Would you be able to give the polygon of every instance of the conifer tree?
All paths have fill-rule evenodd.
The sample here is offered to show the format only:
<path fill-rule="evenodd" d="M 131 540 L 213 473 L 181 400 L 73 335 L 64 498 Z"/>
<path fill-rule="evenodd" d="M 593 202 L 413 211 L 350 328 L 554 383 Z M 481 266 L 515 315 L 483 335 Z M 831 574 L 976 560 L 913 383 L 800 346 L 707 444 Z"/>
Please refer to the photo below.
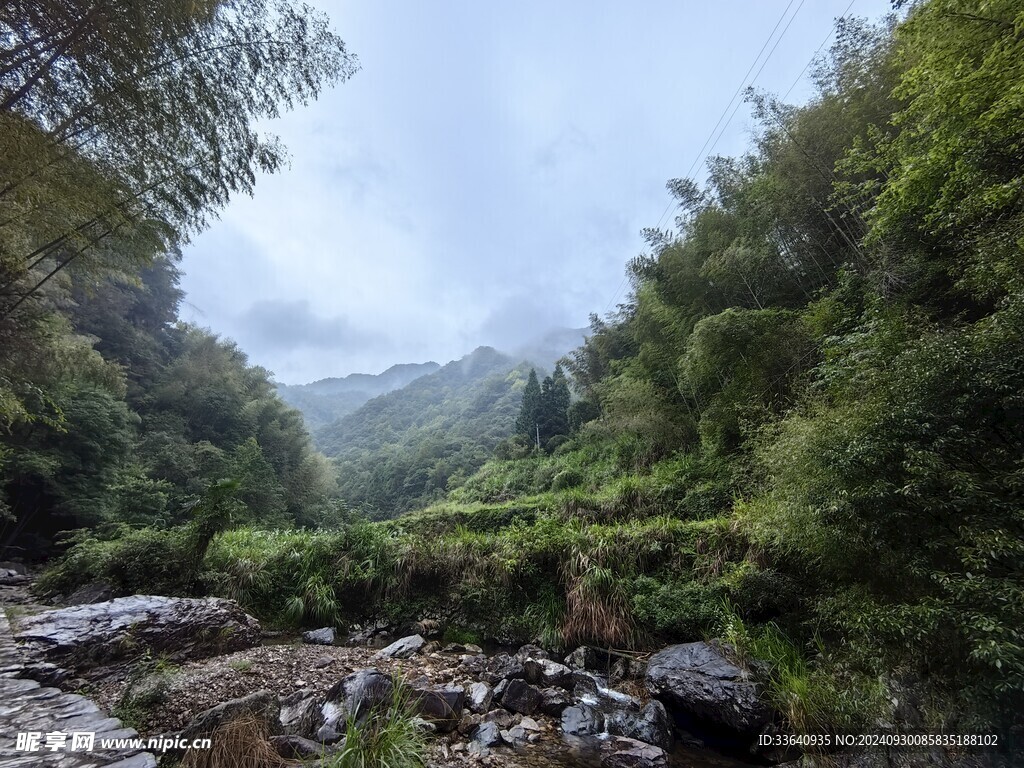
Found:
<path fill-rule="evenodd" d="M 516 432 L 530 439 L 534 439 L 541 417 L 542 393 L 535 369 L 531 369 L 523 394 L 523 403 L 516 424 Z"/>

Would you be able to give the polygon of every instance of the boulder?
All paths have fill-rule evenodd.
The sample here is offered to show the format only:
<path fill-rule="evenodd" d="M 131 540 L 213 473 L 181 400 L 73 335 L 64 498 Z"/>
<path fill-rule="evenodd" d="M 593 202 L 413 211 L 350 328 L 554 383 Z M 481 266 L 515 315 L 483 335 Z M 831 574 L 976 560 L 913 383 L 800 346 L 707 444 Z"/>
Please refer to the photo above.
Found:
<path fill-rule="evenodd" d="M 302 642 L 307 644 L 328 645 L 333 645 L 335 642 L 335 630 L 331 627 L 326 627 L 318 629 L 303 632 L 302 637 Z"/>
<path fill-rule="evenodd" d="M 620 737 L 608 740 L 602 747 L 601 768 L 668 768 L 668 754 L 659 747 L 629 738 Z"/>
<path fill-rule="evenodd" d="M 279 717 L 282 733 L 286 735 L 307 736 L 312 735 L 319 726 L 320 709 L 315 691 L 308 689 L 302 689 L 287 695 L 280 699 L 280 713 Z"/>
<path fill-rule="evenodd" d="M 486 683 L 480 682 L 475 682 L 468 686 L 466 701 L 466 706 L 472 713 L 482 714 L 486 713 L 490 708 L 493 697 L 493 690 Z"/>
<path fill-rule="evenodd" d="M 429 722 L 433 724 L 437 731 L 444 732 L 455 730 L 461 717 L 465 700 L 465 690 L 459 686 L 432 686 L 421 688 L 413 688 L 411 695 L 411 701 L 415 703 L 419 715 Z"/>
<path fill-rule="evenodd" d="M 390 706 L 393 698 L 394 685 L 391 677 L 373 668 L 367 668 L 353 672 L 334 685 L 327 693 L 321 706 L 317 722 L 316 739 L 326 743 L 333 743 L 342 737 L 346 728 L 346 721 L 350 716 L 360 723 L 365 721 L 373 711 Z"/>
<path fill-rule="evenodd" d="M 260 644 L 260 626 L 256 619 L 248 615 L 233 601 L 216 598 L 182 598 L 137 595 L 103 602 L 51 610 L 19 618 L 15 636 L 31 657 L 63 667 L 81 670 L 135 658 L 146 652 L 178 662 L 246 649 Z"/>
<path fill-rule="evenodd" d="M 527 658 L 523 663 L 525 678 L 529 683 L 546 687 L 559 687 L 566 688 L 573 686 L 572 680 L 573 672 L 569 667 L 548 659 Z"/>
<path fill-rule="evenodd" d="M 262 690 L 244 697 L 226 701 L 200 713 L 178 734 L 179 738 L 185 740 L 207 737 L 220 726 L 246 715 L 252 715 L 266 723 L 269 733 L 274 736 L 280 732 L 280 702 L 276 694 L 266 690 Z"/>
<path fill-rule="evenodd" d="M 377 659 L 382 658 L 389 658 L 402 659 L 409 658 L 417 653 L 422 649 L 426 642 L 423 636 L 417 634 L 401 638 L 387 646 L 378 652 L 373 658 Z"/>
<path fill-rule="evenodd" d="M 671 709 L 716 727 L 725 729 L 753 739 L 768 725 L 772 718 L 772 711 L 759 699 L 757 686 L 748 671 L 739 667 L 726 657 L 719 646 L 704 641 L 670 646 L 649 658 L 646 679 L 647 689 Z"/>
<path fill-rule="evenodd" d="M 560 717 L 565 708 L 569 706 L 573 703 L 573 697 L 566 691 L 559 688 L 546 688 L 541 690 L 542 698 L 540 711 L 547 715 L 554 717 Z"/>
<path fill-rule="evenodd" d="M 526 715 L 531 715 L 539 709 L 543 699 L 541 692 L 535 687 L 520 679 L 509 680 L 501 698 L 502 705 L 511 711 Z"/>
<path fill-rule="evenodd" d="M 520 660 L 505 653 L 500 653 L 487 660 L 481 678 L 493 686 L 503 680 L 522 679 L 525 675 L 524 665 Z"/>

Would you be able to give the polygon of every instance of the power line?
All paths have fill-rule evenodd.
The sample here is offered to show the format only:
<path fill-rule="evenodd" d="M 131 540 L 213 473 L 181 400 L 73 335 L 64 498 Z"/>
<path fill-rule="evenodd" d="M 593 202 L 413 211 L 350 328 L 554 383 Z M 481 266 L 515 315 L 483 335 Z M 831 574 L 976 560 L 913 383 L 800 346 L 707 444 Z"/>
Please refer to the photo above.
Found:
<path fill-rule="evenodd" d="M 796 0 L 790 0 L 772 29 L 742 79 L 739 85 L 722 112 L 687 172 L 686 178 L 691 178 L 710 142 L 714 139 L 711 149 L 712 151 L 731 122 L 742 101 L 738 103 L 716 139 L 715 135 L 736 99 L 748 85 L 747 81 L 751 73 L 757 65 Z M 749 84 L 752 85 L 764 68 L 804 4 L 805 0 L 800 0 L 800 3 L 765 59 Z M 617 299 L 628 279 L 628 274 L 623 277 L 615 293 L 605 309 L 605 315 Z M 674 204 L 670 201 L 655 227 L 659 229 Z"/>

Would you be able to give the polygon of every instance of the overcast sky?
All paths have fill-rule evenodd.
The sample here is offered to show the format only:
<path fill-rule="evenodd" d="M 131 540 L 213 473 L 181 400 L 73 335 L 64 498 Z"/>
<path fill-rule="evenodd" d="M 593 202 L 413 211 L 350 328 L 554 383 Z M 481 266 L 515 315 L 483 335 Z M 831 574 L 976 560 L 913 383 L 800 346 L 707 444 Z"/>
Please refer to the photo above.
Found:
<path fill-rule="evenodd" d="M 585 327 L 590 312 L 605 313 L 621 300 L 625 262 L 643 250 L 640 229 L 671 222 L 665 181 L 685 175 L 784 11 L 772 42 L 791 24 L 754 84 L 782 95 L 788 90 L 851 0 L 744 0 L 639 2 L 485 2 L 481 0 L 316 0 L 363 67 L 351 80 L 269 126 L 290 148 L 291 168 L 259 180 L 254 197 L 239 197 L 184 251 L 184 317 L 238 342 L 254 362 L 274 371 L 279 382 L 298 383 L 356 372 L 377 373 L 397 362 L 450 361 L 483 344 L 509 349 L 554 327 Z M 743 105 L 714 151 L 734 155 L 745 148 L 754 127 Z M 851 13 L 876 19 L 888 10 L 888 0 L 855 0 Z M 808 96 L 806 75 L 789 98 L 800 102 Z"/>

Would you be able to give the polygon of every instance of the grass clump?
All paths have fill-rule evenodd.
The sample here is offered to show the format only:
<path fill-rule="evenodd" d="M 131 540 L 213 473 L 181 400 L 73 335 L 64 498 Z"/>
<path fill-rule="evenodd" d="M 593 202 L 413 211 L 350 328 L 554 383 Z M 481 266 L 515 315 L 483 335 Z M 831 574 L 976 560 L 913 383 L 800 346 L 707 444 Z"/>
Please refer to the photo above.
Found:
<path fill-rule="evenodd" d="M 325 758 L 322 762 L 326 768 L 424 768 L 427 742 L 406 689 L 400 685 L 396 685 L 390 701 L 372 711 L 359 722 L 353 715 L 347 722 L 343 748 L 338 754 Z"/>
<path fill-rule="evenodd" d="M 288 768 L 297 764 L 280 756 L 269 740 L 269 731 L 266 721 L 251 714 L 246 714 L 219 726 L 210 736 L 210 747 L 206 749 L 189 749 L 182 758 L 181 768 Z"/>

